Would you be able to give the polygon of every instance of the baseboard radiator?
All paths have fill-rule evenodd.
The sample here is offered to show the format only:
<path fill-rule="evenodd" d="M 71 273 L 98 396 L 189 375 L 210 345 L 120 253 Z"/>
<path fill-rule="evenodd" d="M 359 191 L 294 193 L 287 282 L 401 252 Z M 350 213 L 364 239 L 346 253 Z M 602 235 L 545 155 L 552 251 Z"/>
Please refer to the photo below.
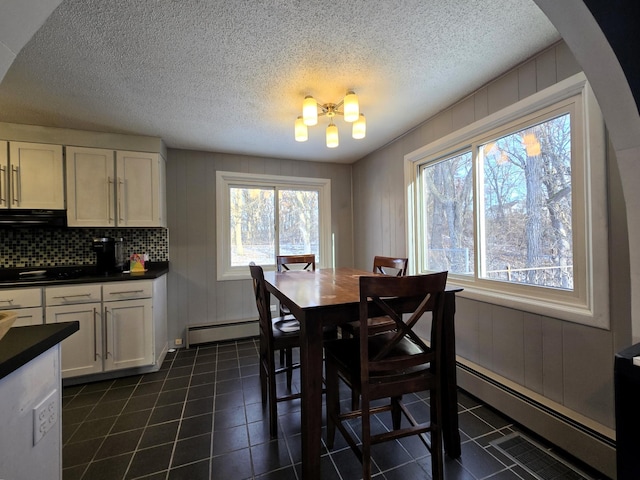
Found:
<path fill-rule="evenodd" d="M 186 348 L 201 344 L 259 336 L 259 325 L 257 319 L 243 319 L 218 323 L 216 322 L 187 325 L 186 334 L 187 341 Z"/>
<path fill-rule="evenodd" d="M 482 368 L 476 369 L 473 364 L 462 363 L 458 362 L 457 381 L 459 387 L 507 416 L 513 420 L 581 461 L 612 479 L 616 479 L 616 447 L 612 435 L 606 435 L 543 403 L 538 401 L 515 388 L 511 387 L 488 374 Z"/>

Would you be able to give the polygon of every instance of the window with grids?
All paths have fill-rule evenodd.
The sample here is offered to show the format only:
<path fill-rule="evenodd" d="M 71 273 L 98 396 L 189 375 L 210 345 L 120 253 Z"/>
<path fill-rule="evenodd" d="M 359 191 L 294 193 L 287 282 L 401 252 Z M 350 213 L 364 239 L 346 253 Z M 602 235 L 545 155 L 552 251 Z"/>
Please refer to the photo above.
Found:
<path fill-rule="evenodd" d="M 597 105 L 585 82 L 578 82 L 577 86 L 524 102 L 406 156 L 407 172 L 410 249 L 414 254 L 414 272 L 419 273 L 447 270 L 451 282 L 463 286 L 467 295 L 472 298 L 601 327 L 608 327 L 608 298 L 604 293 L 608 276 L 608 262 L 606 257 L 607 245 L 604 129 Z"/>
<path fill-rule="evenodd" d="M 217 212 L 222 222 L 218 233 L 219 277 L 232 278 L 239 275 L 247 275 L 247 266 L 251 261 L 268 268 L 274 267 L 276 255 L 315 254 L 317 265 L 329 264 L 330 238 L 327 234 L 330 215 L 330 180 L 218 172 Z"/>

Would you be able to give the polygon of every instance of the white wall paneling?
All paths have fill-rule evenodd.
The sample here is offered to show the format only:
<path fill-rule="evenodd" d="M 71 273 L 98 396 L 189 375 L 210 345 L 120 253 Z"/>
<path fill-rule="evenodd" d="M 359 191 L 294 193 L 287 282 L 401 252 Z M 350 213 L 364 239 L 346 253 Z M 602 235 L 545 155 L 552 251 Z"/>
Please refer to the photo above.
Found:
<path fill-rule="evenodd" d="M 571 414 L 587 417 L 599 426 L 601 432 L 611 435 L 614 422 L 613 393 L 613 371 L 614 337 L 617 333 L 619 321 L 612 314 L 611 330 L 599 330 L 546 317 L 466 299 L 458 298 L 456 324 L 457 355 L 502 378 L 564 407 Z M 395 209 L 403 194 L 400 162 L 401 156 L 533 94 L 580 71 L 579 66 L 564 43 L 559 43 L 480 89 L 475 93 L 418 126 L 400 139 L 354 164 L 354 244 L 358 246 L 354 253 L 355 267 L 368 268 L 373 254 L 403 254 L 407 249 L 396 243 L 393 253 L 389 248 L 398 237 L 396 232 L 405 230 L 404 208 Z M 624 236 L 622 225 L 626 223 L 622 195 L 609 196 L 612 233 L 617 237 Z M 611 271 L 620 268 L 624 275 L 624 253 L 620 260 L 610 255 Z M 611 247 L 625 248 L 625 238 L 613 238 Z M 620 301 L 628 303 L 629 294 L 622 291 Z M 615 165 L 615 158 L 611 155 L 610 161 Z"/>
<path fill-rule="evenodd" d="M 219 224 L 216 218 L 216 170 L 225 171 L 289 176 L 296 175 L 303 177 L 326 178 L 331 179 L 332 191 L 331 208 L 332 230 L 335 240 L 335 261 L 337 266 L 352 266 L 352 235 L 351 166 L 345 165 L 293 161 L 217 153 L 210 153 L 169 149 L 167 167 L 167 192 L 168 216 L 171 250 L 171 266 L 168 279 L 169 339 L 184 338 L 186 325 L 193 324 L 223 323 L 233 321 L 258 318 L 250 280 L 217 281 L 216 235 Z"/>

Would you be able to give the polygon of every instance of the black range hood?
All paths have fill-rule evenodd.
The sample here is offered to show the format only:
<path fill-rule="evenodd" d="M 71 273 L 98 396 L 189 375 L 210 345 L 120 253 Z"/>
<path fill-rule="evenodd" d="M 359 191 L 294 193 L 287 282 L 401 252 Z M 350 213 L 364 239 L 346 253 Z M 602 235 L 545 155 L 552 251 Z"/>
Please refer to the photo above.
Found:
<path fill-rule="evenodd" d="M 67 222 L 66 210 L 21 209 L 10 209 L 4 210 L 0 209 L 0 228 L 7 227 L 67 227 Z"/>

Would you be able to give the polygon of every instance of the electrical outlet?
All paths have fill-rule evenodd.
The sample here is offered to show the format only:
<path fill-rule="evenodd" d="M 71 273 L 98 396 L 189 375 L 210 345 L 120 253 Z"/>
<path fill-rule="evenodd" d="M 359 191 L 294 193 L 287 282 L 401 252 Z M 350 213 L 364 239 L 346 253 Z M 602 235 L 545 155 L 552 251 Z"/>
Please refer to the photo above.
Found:
<path fill-rule="evenodd" d="M 175 341 L 175 345 L 177 346 L 182 345 L 183 342 L 182 338 L 176 338 Z"/>
<path fill-rule="evenodd" d="M 54 389 L 50 394 L 33 409 L 34 425 L 34 437 L 33 442 L 34 446 L 41 440 L 50 429 L 54 426 L 58 419 L 58 401 L 57 390 Z"/>

